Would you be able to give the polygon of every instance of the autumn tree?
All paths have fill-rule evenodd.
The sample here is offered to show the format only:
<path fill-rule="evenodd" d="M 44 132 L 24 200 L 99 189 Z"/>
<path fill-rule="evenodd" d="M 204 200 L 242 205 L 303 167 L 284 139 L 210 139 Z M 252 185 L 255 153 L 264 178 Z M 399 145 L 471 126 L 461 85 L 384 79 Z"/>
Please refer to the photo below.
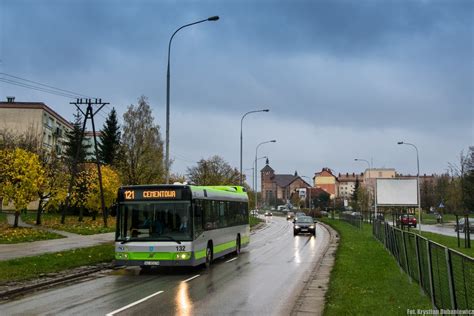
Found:
<path fill-rule="evenodd" d="M 121 134 L 116 112 L 113 107 L 105 122 L 100 136 L 99 149 L 99 156 L 102 163 L 108 165 L 114 165 L 117 159 L 117 155 L 119 154 L 120 140 Z"/>
<path fill-rule="evenodd" d="M 466 210 L 474 210 L 474 146 L 470 146 L 467 154 L 464 159 L 464 174 L 462 186 L 463 194 L 463 198 L 464 206 Z"/>
<path fill-rule="evenodd" d="M 462 209 L 463 205 L 462 201 L 461 180 L 459 177 L 453 177 L 450 182 L 446 192 L 445 200 L 445 204 L 446 210 L 450 213 L 462 215 Z"/>
<path fill-rule="evenodd" d="M 455 204 L 457 208 L 457 213 L 465 213 L 474 207 L 474 196 L 473 198 L 474 190 L 474 148 L 472 145 L 466 155 L 462 150 L 459 157 L 459 164 L 453 163 L 449 163 L 449 168 L 453 181 L 452 181 L 448 190 L 448 195 L 452 204 L 455 199 L 456 200 Z"/>
<path fill-rule="evenodd" d="M 186 176 L 182 174 L 176 173 L 172 173 L 170 176 L 170 183 L 173 183 L 178 182 L 182 183 L 186 182 Z"/>
<path fill-rule="evenodd" d="M 240 175 L 239 171 L 235 168 L 230 166 L 224 159 L 219 156 L 215 155 L 206 160 L 207 159 L 202 159 L 197 162 L 197 166 L 187 168 L 187 174 L 189 179 L 194 183 L 201 185 L 234 185 L 240 183 Z"/>
<path fill-rule="evenodd" d="M 163 150 L 163 142 L 161 138 L 160 129 L 159 125 L 155 124 L 150 107 L 145 96 L 141 96 L 138 101 L 137 105 L 130 105 L 127 111 L 123 116 L 124 121 L 119 168 L 124 184 L 134 185 L 138 184 L 159 183 L 163 181 L 164 173 Z"/>
<path fill-rule="evenodd" d="M 313 194 L 312 192 L 311 198 L 313 207 L 317 209 L 323 210 L 325 208 L 329 206 L 330 200 L 330 194 L 324 191 L 320 191 L 313 196 Z"/>
<path fill-rule="evenodd" d="M 57 156 L 56 152 L 53 151 L 48 153 L 43 153 L 39 156 L 41 164 L 45 173 L 45 179 L 40 187 L 39 185 L 37 194 L 39 199 L 36 220 L 36 225 L 41 225 L 41 215 L 51 201 L 53 201 L 56 194 L 61 194 L 60 191 L 67 187 L 67 168 L 61 159 Z"/>
<path fill-rule="evenodd" d="M 86 189 L 87 193 L 85 199 L 85 205 L 88 209 L 96 214 L 102 212 L 101 203 L 100 190 L 99 186 L 98 177 L 98 172 L 96 166 L 90 166 L 87 170 L 87 179 L 86 183 L 87 187 Z M 105 207 L 106 209 L 110 208 L 116 199 L 117 195 L 118 188 L 120 187 L 120 180 L 118 174 L 111 167 L 107 166 L 101 166 L 102 182 L 104 198 Z"/>
<path fill-rule="evenodd" d="M 26 209 L 27 205 L 36 199 L 39 188 L 45 180 L 44 171 L 39 160 L 38 155 L 19 148 L 13 150 L 0 150 L 0 168 L 1 172 L 0 181 L 0 195 L 2 198 L 2 203 L 6 204 L 12 202 L 15 207 L 15 218 L 14 227 L 18 227 L 18 221 L 21 210 Z"/>

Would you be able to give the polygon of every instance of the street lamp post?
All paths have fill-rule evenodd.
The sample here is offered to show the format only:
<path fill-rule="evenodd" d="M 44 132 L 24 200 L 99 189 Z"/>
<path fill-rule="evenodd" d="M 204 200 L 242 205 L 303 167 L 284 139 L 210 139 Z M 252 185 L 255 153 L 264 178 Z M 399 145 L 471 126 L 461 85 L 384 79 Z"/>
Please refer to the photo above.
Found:
<path fill-rule="evenodd" d="M 255 160 L 252 164 L 253 166 L 252 168 L 248 168 L 244 170 L 252 170 L 252 190 L 255 192 L 257 185 L 256 186 L 255 171 Z M 268 157 L 266 156 L 261 157 L 257 158 L 257 161 L 263 159 L 268 159 Z"/>
<path fill-rule="evenodd" d="M 250 168 L 246 168 L 245 171 L 250 170 L 252 170 L 252 188 L 253 190 L 255 189 L 254 174 L 255 176 L 254 171 L 254 167 Z"/>
<path fill-rule="evenodd" d="M 419 158 L 419 154 L 417 146 L 414 145 L 414 144 L 401 141 L 400 141 L 396 144 L 401 145 L 408 145 L 414 147 L 416 151 L 417 163 L 417 180 L 418 200 L 419 220 L 418 226 L 419 228 L 419 233 L 421 236 L 421 222 L 422 218 L 421 211 L 421 202 L 420 183 L 420 179 Z"/>
<path fill-rule="evenodd" d="M 269 140 L 271 141 L 267 141 L 259 143 L 256 148 L 255 159 L 255 192 L 254 190 L 255 196 L 255 209 L 257 209 L 258 203 L 258 197 L 257 193 L 258 187 L 258 180 L 257 175 L 258 169 L 257 164 L 258 148 L 262 145 L 268 143 L 274 143 L 277 141 L 275 140 Z"/>
<path fill-rule="evenodd" d="M 362 161 L 367 163 L 369 172 L 369 180 L 371 177 L 371 166 L 368 160 L 365 159 L 355 158 L 354 161 Z M 373 201 L 374 211 L 374 222 L 377 218 L 377 209 L 375 201 L 376 197 L 374 193 Z M 375 192 L 375 188 L 374 190 L 375 184 L 373 188 L 372 187 L 372 192 Z"/>
<path fill-rule="evenodd" d="M 309 206 L 310 214 L 312 214 L 312 205 L 311 194 L 312 188 L 310 184 L 309 191 Z M 310 180 L 310 183 L 312 179 L 310 177 L 306 176 L 301 176 L 302 178 L 306 178 Z"/>
<path fill-rule="evenodd" d="M 170 54 L 171 44 L 174 37 L 176 33 L 182 29 L 190 26 L 208 21 L 215 21 L 219 20 L 219 16 L 212 16 L 212 17 L 181 26 L 173 33 L 169 41 L 168 51 L 167 68 L 167 78 L 166 101 L 166 138 L 165 142 L 166 152 L 165 158 L 166 180 L 166 184 L 169 184 L 169 137 L 170 115 Z"/>
<path fill-rule="evenodd" d="M 244 114 L 241 119 L 240 139 L 240 184 L 242 187 L 243 183 L 242 166 L 243 145 L 243 121 L 244 119 L 248 114 L 262 112 L 269 112 L 269 109 L 264 109 L 262 110 L 258 110 L 250 111 Z"/>

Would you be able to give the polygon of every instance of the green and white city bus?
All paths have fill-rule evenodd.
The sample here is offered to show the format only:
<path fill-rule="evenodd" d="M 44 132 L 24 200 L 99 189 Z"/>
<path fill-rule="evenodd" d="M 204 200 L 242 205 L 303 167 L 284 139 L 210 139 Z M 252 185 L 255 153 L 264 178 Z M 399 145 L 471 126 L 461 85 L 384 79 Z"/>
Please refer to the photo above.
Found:
<path fill-rule="evenodd" d="M 250 233 L 248 207 L 248 196 L 243 187 L 237 186 L 205 186 L 183 185 L 141 185 L 120 187 L 118 194 L 117 224 L 115 252 L 116 264 L 121 265 L 146 267 L 153 266 L 195 266 L 204 263 L 208 265 L 216 258 L 232 252 L 240 253 L 241 247 L 248 246 Z"/>

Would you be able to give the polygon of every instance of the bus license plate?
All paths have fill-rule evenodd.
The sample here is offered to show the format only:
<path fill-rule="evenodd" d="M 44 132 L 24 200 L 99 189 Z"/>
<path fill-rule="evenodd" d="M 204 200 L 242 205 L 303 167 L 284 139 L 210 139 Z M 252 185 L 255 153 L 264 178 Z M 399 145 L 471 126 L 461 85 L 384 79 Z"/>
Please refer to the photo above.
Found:
<path fill-rule="evenodd" d="M 144 261 L 144 265 L 151 266 L 159 266 L 160 264 L 160 262 L 158 261 Z"/>

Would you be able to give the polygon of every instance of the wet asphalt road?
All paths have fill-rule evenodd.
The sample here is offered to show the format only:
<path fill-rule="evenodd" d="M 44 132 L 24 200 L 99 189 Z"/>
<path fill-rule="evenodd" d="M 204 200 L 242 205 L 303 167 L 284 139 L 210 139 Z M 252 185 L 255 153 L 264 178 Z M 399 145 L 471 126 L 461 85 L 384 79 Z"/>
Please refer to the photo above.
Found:
<path fill-rule="evenodd" d="M 207 270 L 203 268 L 185 269 L 167 269 L 161 268 L 146 274 L 141 274 L 139 269 L 131 268 L 116 270 L 101 277 L 93 276 L 90 280 L 40 293 L 0 305 L 0 315 L 104 315 L 112 313 L 116 315 L 284 315 L 290 314 L 295 301 L 324 247 L 329 241 L 329 234 L 324 227 L 317 225 L 317 238 L 310 235 L 293 236 L 291 223 L 282 218 L 274 217 L 267 220 L 267 226 L 252 235 L 249 247 L 243 249 L 239 257 L 229 256 L 219 259 Z"/>

